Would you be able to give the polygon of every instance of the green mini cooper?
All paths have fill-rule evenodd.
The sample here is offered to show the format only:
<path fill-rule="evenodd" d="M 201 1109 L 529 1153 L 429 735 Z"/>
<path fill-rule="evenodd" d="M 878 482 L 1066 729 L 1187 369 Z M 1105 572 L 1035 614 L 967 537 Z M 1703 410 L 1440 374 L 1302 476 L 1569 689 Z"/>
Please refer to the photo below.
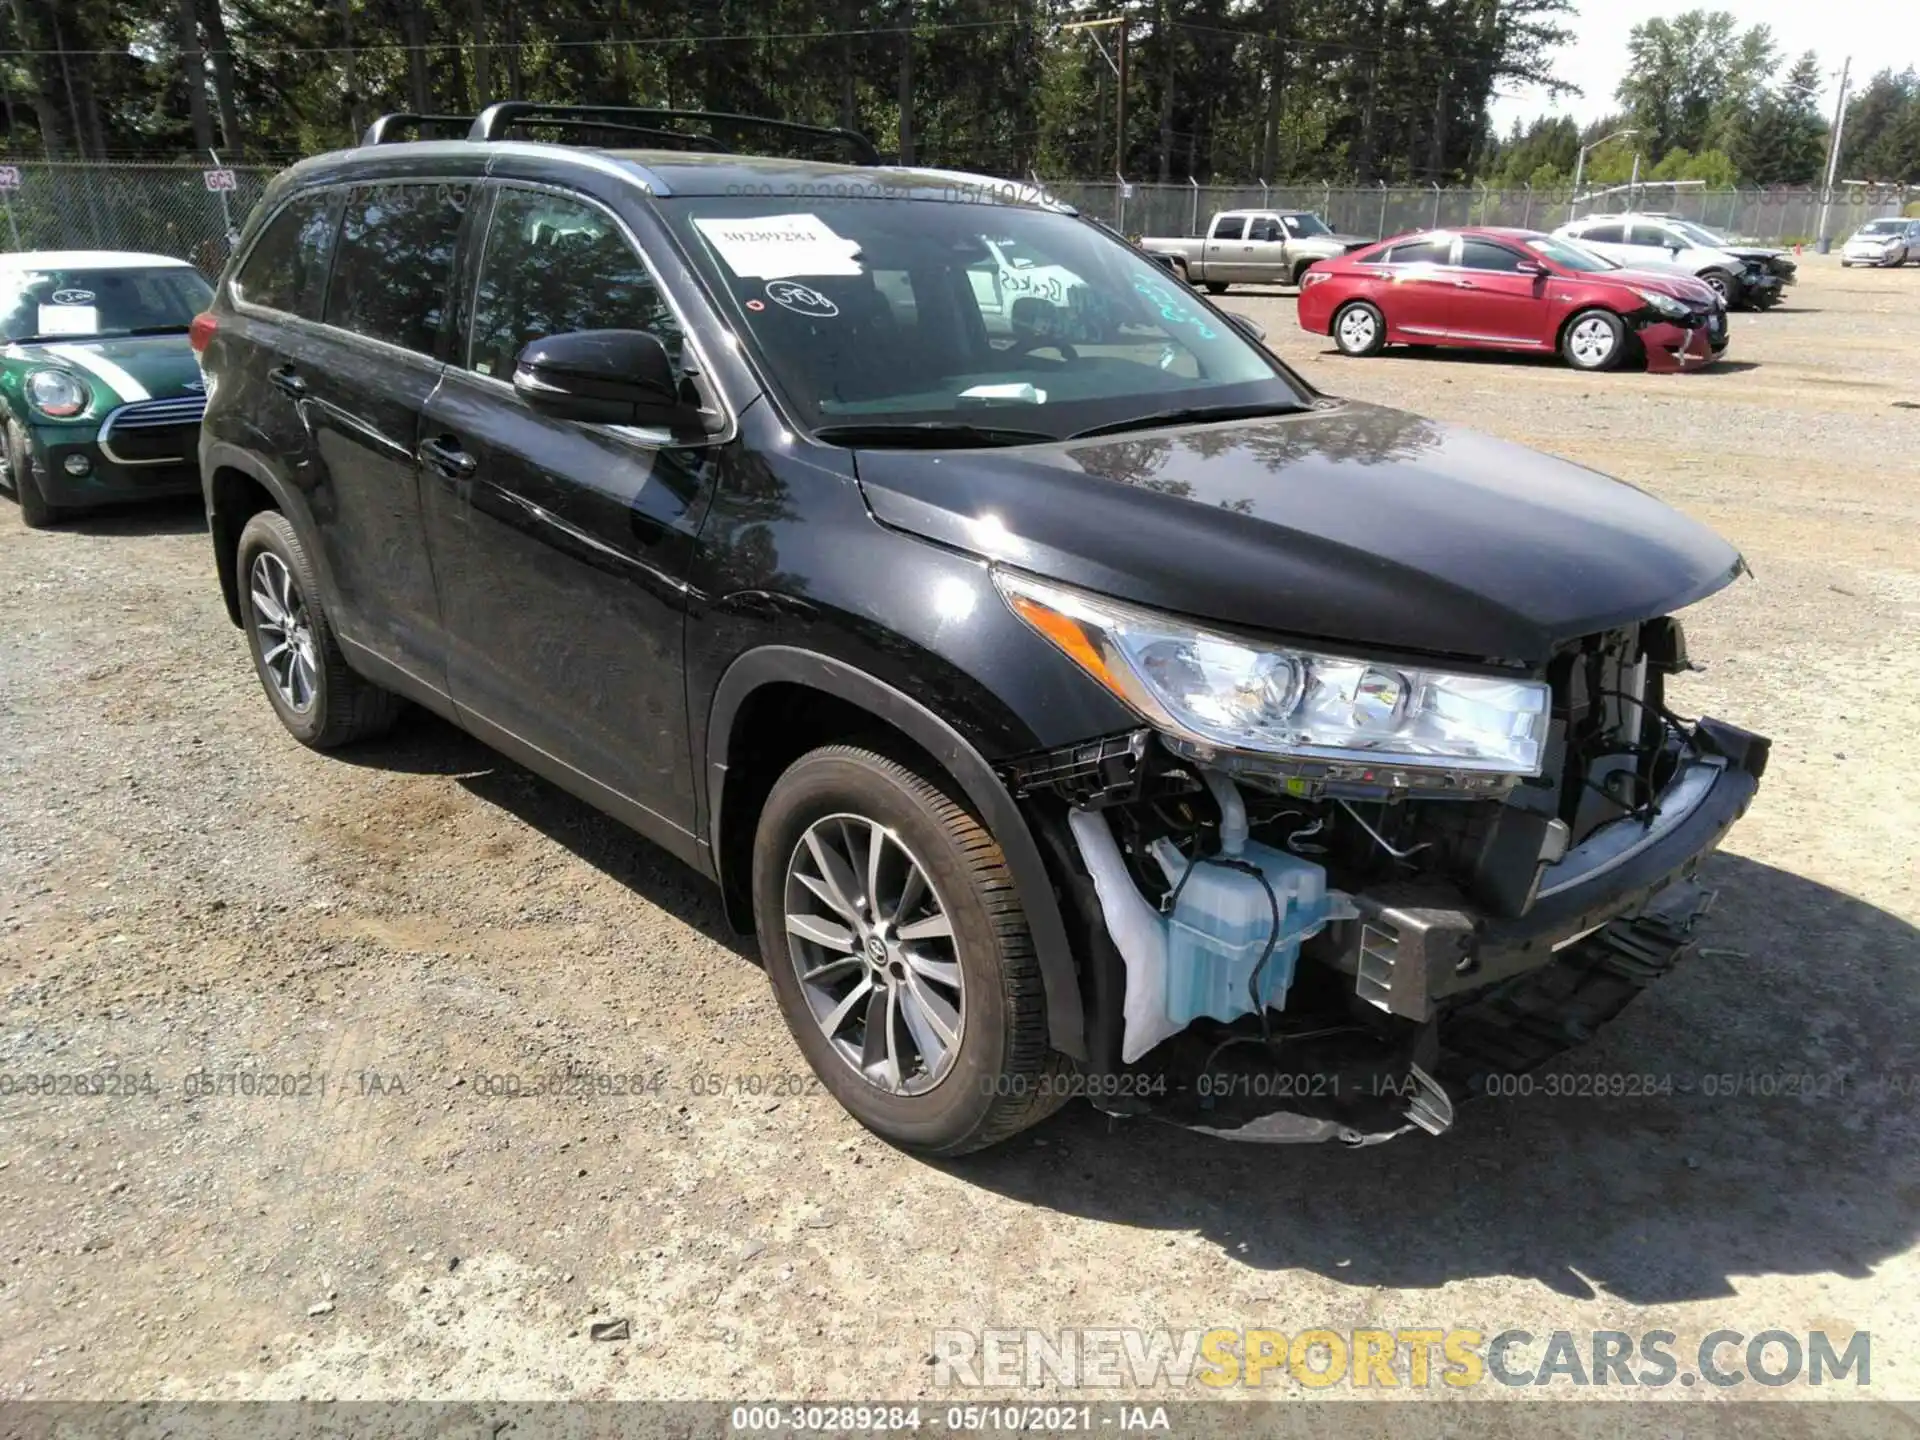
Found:
<path fill-rule="evenodd" d="M 15 496 L 27 526 L 46 526 L 70 510 L 106 503 L 198 491 L 197 445 L 205 388 L 189 339 L 190 323 L 212 298 L 209 284 L 186 262 L 150 254 L 82 251 L 0 254 L 0 481 Z"/>

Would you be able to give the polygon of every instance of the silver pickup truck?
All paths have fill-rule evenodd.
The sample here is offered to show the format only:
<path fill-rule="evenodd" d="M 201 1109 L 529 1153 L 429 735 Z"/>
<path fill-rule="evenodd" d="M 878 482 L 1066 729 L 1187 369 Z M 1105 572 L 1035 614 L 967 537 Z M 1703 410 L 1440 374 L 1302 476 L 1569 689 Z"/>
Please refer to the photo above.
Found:
<path fill-rule="evenodd" d="M 1316 213 L 1280 210 L 1239 210 L 1216 212 L 1202 238 L 1145 237 L 1138 244 L 1149 253 L 1167 256 L 1190 284 L 1202 285 L 1214 295 L 1225 291 L 1231 283 L 1299 284 L 1300 276 L 1314 261 L 1333 258 L 1373 242 L 1368 238 L 1335 234 Z"/>

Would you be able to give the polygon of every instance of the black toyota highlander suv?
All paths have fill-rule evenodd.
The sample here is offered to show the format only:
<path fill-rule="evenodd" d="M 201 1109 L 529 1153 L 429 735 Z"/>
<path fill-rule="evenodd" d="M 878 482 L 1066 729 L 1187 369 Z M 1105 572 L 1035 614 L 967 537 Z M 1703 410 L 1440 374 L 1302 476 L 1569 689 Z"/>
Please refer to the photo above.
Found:
<path fill-rule="evenodd" d="M 952 1155 L 1007 1138 L 1068 1098 L 1247 1138 L 1367 1142 L 1452 1124 L 1455 1102 L 1587 1035 L 1687 952 L 1708 899 L 1694 871 L 1753 798 L 1769 742 L 1724 722 L 1675 715 L 1664 686 L 1691 665 L 1677 612 L 1738 578 L 1742 558 L 1712 532 L 1626 483 L 1461 428 L 1319 393 L 1263 349 L 1257 326 L 1214 307 L 1120 238 L 1032 188 L 884 165 L 861 136 L 739 117 L 511 104 L 489 108 L 460 139 L 396 141 L 414 120 L 382 121 L 359 148 L 302 162 L 273 182 L 194 333 L 209 386 L 200 457 L 219 583 L 273 708 L 298 741 L 325 749 L 379 734 L 405 701 L 425 707 L 616 818 L 718 883 L 812 1069 L 861 1123 L 908 1149 Z"/>

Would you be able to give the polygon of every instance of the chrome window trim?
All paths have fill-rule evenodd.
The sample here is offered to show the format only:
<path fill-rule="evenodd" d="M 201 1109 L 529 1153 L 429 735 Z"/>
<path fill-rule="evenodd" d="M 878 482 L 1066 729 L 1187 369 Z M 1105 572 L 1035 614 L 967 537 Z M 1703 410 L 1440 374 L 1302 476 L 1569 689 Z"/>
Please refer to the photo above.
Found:
<path fill-rule="evenodd" d="M 204 417 L 205 397 L 168 397 L 163 400 L 134 401 L 118 406 L 103 419 L 95 442 L 102 456 L 111 463 L 125 467 L 150 467 L 185 463 L 191 457 L 187 455 L 146 459 L 133 459 L 120 456 L 110 448 L 109 441 L 114 424 L 126 412 L 186 398 L 199 398 L 201 402 L 201 414 L 195 417 L 192 423 L 198 425 Z"/>

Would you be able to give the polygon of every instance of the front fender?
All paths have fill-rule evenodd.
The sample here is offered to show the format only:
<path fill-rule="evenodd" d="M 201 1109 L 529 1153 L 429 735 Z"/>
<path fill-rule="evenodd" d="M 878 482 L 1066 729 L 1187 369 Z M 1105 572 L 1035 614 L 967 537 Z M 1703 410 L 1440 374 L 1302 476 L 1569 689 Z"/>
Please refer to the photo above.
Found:
<path fill-rule="evenodd" d="M 1025 911 L 1042 974 L 1051 1045 L 1075 1059 L 1087 1058 L 1083 1002 L 1071 946 L 1053 885 L 1029 826 L 1010 793 L 978 750 L 945 720 L 908 695 L 847 662 L 814 651 L 783 645 L 764 645 L 741 654 L 722 675 L 710 709 L 706 733 L 709 839 L 716 861 L 727 853 L 722 832 L 730 743 L 735 718 L 753 692 L 768 684 L 795 684 L 825 692 L 858 707 L 895 728 L 932 756 L 953 778 L 1001 846 Z"/>

